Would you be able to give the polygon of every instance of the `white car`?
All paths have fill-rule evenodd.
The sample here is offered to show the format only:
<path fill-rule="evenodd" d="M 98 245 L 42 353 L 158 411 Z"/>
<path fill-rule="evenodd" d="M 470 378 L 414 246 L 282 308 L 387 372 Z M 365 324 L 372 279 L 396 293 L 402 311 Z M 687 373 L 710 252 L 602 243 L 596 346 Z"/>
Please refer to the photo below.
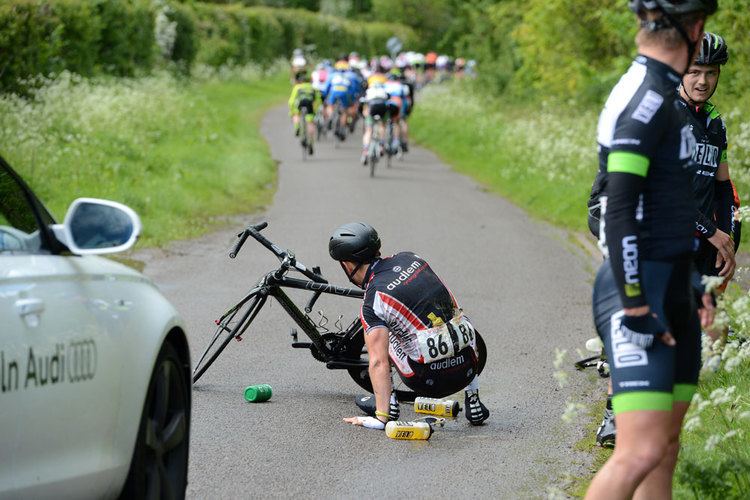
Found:
<path fill-rule="evenodd" d="M 47 210 L 9 165 L 0 156 L 0 498 L 183 498 L 186 488 L 191 404 L 190 359 L 183 321 L 150 280 L 124 265 L 94 255 L 126 250 L 134 244 L 140 230 L 140 220 L 130 208 L 113 202 L 81 198 L 72 203 L 63 224 L 56 224 Z"/>

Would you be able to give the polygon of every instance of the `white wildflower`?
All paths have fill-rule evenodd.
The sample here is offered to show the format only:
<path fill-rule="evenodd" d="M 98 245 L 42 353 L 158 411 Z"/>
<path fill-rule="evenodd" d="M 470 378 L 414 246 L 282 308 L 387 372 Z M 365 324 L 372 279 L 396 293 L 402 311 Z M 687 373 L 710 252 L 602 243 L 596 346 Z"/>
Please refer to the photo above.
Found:
<path fill-rule="evenodd" d="M 562 367 L 566 359 L 567 354 L 567 350 L 563 349 L 555 348 L 555 359 L 553 363 L 554 368 L 559 369 Z"/>
<path fill-rule="evenodd" d="M 716 406 L 732 401 L 732 396 L 736 390 L 736 386 L 732 386 L 725 389 L 723 388 L 718 388 L 713 391 L 710 395 L 710 399 L 712 403 Z"/>
<path fill-rule="evenodd" d="M 711 276 L 703 275 L 701 278 L 701 284 L 703 284 L 705 288 L 705 293 L 710 293 L 718 287 L 722 285 L 724 281 L 724 278 L 719 276 Z"/>
<path fill-rule="evenodd" d="M 166 59 L 171 59 L 177 35 L 177 22 L 169 20 L 169 15 L 171 11 L 170 7 L 163 3 L 156 12 L 154 34 L 156 43 L 162 56 Z"/>
<path fill-rule="evenodd" d="M 701 423 L 701 419 L 699 415 L 694 415 L 686 420 L 683 426 L 683 429 L 688 432 L 690 432 L 699 428 Z"/>
<path fill-rule="evenodd" d="M 581 414 L 586 408 L 584 404 L 568 402 L 565 410 L 561 418 L 564 422 L 569 423 L 579 420 Z"/>
<path fill-rule="evenodd" d="M 740 431 L 736 429 L 733 429 L 729 431 L 722 437 L 722 441 L 725 441 L 730 439 L 735 436 L 740 435 Z"/>
<path fill-rule="evenodd" d="M 721 440 L 721 435 L 716 434 L 712 434 L 707 440 L 704 447 L 704 450 L 708 452 L 713 450 L 716 446 Z"/>
<path fill-rule="evenodd" d="M 721 356 L 717 355 L 710 355 L 704 364 L 704 370 L 712 372 L 716 372 L 719 368 L 721 364 Z"/>
<path fill-rule="evenodd" d="M 560 370 L 556 370 L 553 374 L 554 379 L 556 380 L 558 384 L 561 388 L 566 386 L 568 382 L 569 376 L 567 372 Z"/>

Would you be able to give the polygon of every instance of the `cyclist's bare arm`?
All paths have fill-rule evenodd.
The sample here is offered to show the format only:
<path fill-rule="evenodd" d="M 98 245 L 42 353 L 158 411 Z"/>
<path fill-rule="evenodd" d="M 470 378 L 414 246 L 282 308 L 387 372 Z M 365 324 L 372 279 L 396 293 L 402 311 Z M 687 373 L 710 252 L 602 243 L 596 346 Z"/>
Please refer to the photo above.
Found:
<path fill-rule="evenodd" d="M 389 330 L 383 327 L 376 327 L 365 333 L 365 341 L 367 348 L 369 359 L 369 372 L 376 400 L 376 410 L 388 415 L 390 397 L 392 389 L 390 364 L 389 355 Z"/>

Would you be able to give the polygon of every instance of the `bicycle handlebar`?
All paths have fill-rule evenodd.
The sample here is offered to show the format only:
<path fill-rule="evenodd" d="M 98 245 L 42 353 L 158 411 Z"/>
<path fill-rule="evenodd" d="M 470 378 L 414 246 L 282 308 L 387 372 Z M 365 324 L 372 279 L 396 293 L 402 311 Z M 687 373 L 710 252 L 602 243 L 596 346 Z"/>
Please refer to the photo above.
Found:
<path fill-rule="evenodd" d="M 315 282 L 327 284 L 329 282 L 319 274 L 310 270 L 303 264 L 295 259 L 293 254 L 279 247 L 259 233 L 268 226 L 268 222 L 263 222 L 258 224 L 249 226 L 242 232 L 238 234 L 239 240 L 229 255 L 230 258 L 235 258 L 237 254 L 249 236 L 251 236 L 274 254 L 282 262 L 289 257 L 290 263 L 289 267 L 293 267 L 305 276 Z"/>

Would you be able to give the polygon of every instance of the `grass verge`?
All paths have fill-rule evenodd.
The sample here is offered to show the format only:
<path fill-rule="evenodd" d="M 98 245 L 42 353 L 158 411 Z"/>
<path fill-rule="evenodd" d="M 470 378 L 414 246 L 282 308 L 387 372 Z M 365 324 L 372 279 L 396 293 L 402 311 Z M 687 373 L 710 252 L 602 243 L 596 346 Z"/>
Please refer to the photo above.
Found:
<path fill-rule="evenodd" d="M 276 166 L 260 133 L 259 122 L 269 106 L 282 102 L 288 91 L 288 81 L 280 74 L 267 79 L 259 72 L 179 80 L 166 73 L 138 79 L 107 79 L 87 80 L 67 73 L 43 82 L 30 100 L 10 95 L 0 96 L 0 141 L 2 153 L 27 181 L 57 218 L 61 220 L 71 200 L 81 196 L 105 198 L 123 202 L 137 211 L 143 222 L 142 246 L 160 245 L 172 240 L 195 236 L 221 223 L 228 215 L 251 212 L 270 202 L 276 179 Z"/>

